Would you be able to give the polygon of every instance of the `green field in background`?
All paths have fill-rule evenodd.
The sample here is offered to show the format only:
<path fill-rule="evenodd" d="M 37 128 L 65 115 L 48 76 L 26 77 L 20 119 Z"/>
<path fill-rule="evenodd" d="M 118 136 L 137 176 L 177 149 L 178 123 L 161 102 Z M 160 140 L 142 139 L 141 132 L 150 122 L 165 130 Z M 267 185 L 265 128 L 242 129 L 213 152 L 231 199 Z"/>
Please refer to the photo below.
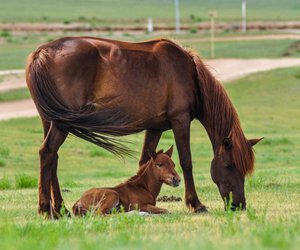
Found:
<path fill-rule="evenodd" d="M 39 118 L 21 119 L 0 122 L 0 205 L 0 249 L 100 249 L 175 249 L 294 249 L 298 249 L 300 242 L 300 196 L 299 192 L 300 180 L 300 135 L 299 130 L 300 118 L 299 114 L 300 106 L 300 68 L 291 68 L 250 75 L 225 86 L 239 114 L 246 136 L 252 138 L 264 136 L 264 140 L 255 147 L 257 161 L 255 175 L 246 179 L 246 193 L 248 208 L 247 212 L 224 212 L 222 202 L 216 187 L 210 178 L 209 167 L 212 156 L 211 146 L 203 127 L 196 121 L 192 123 L 191 141 L 196 189 L 202 202 L 208 206 L 209 213 L 197 215 L 189 213 L 183 203 L 159 203 L 158 205 L 169 209 L 171 214 L 163 216 L 143 217 L 122 214 L 113 216 L 63 219 L 59 221 L 49 221 L 37 216 L 37 178 L 39 171 L 38 149 L 42 141 L 42 130 Z M 127 159 L 124 163 L 105 151 L 74 137 L 69 137 L 60 150 L 58 173 L 62 188 L 72 191 L 62 193 L 69 209 L 85 189 L 95 187 L 115 185 L 135 173 L 138 167 L 138 152 L 135 159 Z M 128 146 L 140 153 L 143 139 L 143 133 L 127 137 L 134 143 Z M 163 134 L 159 147 L 166 149 L 175 142 L 171 131 Z M 163 187 L 161 195 L 170 195 L 183 196 L 184 184 L 177 188 Z M 177 154 L 175 149 L 174 160 L 178 171 L 182 177 Z"/>
<path fill-rule="evenodd" d="M 101 24 L 100 19 L 134 19 L 137 24 L 144 18 L 152 17 L 154 19 L 174 19 L 174 1 L 172 0 L 110 0 L 82 0 L 48 1 L 32 0 L 28 1 L 20 0 L 14 0 L 8 1 L 0 0 L 0 22 L 64 22 L 85 21 Z M 181 0 L 180 5 L 181 18 L 189 20 L 192 14 L 197 19 L 204 20 L 208 19 L 208 12 L 212 10 L 218 11 L 218 19 L 222 21 L 235 21 L 241 19 L 241 1 L 233 0 L 212 0 L 208 1 L 194 0 Z M 252 0 L 247 2 L 247 20 L 300 20 L 300 2 L 297 0 Z"/>

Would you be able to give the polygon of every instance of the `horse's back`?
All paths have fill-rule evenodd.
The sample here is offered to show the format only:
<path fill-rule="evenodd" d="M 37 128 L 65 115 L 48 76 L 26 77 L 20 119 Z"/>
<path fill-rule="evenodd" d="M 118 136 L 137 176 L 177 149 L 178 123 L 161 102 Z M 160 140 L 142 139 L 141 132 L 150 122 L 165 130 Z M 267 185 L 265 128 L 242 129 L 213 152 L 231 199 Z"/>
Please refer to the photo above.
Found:
<path fill-rule="evenodd" d="M 162 125 L 171 111 L 177 113 L 177 109 L 186 110 L 191 108 L 195 103 L 194 67 L 188 54 L 180 47 L 171 41 L 162 39 L 136 43 L 123 42 L 89 37 L 67 37 L 42 45 L 38 51 L 46 51 L 53 62 L 49 68 L 52 79 L 65 102 L 76 108 L 91 102 L 98 109 L 105 109 L 117 106 L 121 106 L 124 111 L 133 116 L 134 120 L 149 119 L 154 123 Z"/>

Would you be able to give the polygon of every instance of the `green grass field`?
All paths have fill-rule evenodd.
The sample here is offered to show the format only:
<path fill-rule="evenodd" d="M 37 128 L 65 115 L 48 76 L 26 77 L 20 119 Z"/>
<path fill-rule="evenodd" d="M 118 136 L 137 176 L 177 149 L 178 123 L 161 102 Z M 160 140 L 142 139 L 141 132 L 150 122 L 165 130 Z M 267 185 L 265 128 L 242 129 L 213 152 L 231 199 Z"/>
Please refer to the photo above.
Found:
<path fill-rule="evenodd" d="M 28 89 L 26 88 L 19 88 L 21 89 L 9 90 L 11 91 L 2 92 L 0 96 L 0 103 L 3 102 L 19 100 L 27 99 L 31 97 Z"/>
<path fill-rule="evenodd" d="M 149 217 L 130 216 L 122 214 L 105 217 L 65 218 L 58 221 L 49 221 L 37 216 L 37 177 L 39 172 L 38 149 L 42 141 L 42 130 L 38 118 L 9 120 L 0 122 L 0 210 L 0 249 L 168 249 L 298 249 L 300 242 L 300 168 L 300 135 L 299 131 L 300 113 L 300 68 L 290 68 L 255 74 L 226 85 L 228 91 L 239 113 L 245 133 L 249 138 L 265 136 L 264 140 L 256 146 L 256 173 L 246 180 L 246 193 L 248 208 L 246 212 L 224 212 L 222 202 L 216 187 L 210 178 L 209 167 L 212 156 L 211 147 L 205 132 L 198 122 L 193 122 L 191 141 L 196 187 L 201 200 L 209 207 L 209 214 L 195 214 L 188 212 L 183 203 L 159 203 L 158 205 L 169 209 L 172 214 Z M 114 185 L 134 174 L 137 169 L 137 159 L 128 159 L 124 162 L 99 148 L 71 136 L 63 145 L 60 151 L 59 168 L 58 173 L 62 188 L 71 190 L 63 193 L 66 205 L 69 209 L 85 189 L 96 186 L 109 186 Z M 128 137 L 134 143 L 129 146 L 140 153 L 143 137 L 142 133 Z M 184 189 L 182 185 L 176 189 L 164 186 L 160 195 L 183 195 Z M 174 141 L 171 131 L 163 135 L 159 148 L 167 149 Z M 178 172 L 182 176 L 176 151 L 174 157 Z"/>
<path fill-rule="evenodd" d="M 21 69 L 25 67 L 26 60 L 27 56 L 41 44 L 64 36 L 72 36 L 87 35 L 127 41 L 141 41 L 160 37 L 156 34 L 135 34 L 125 33 L 121 34 L 105 33 L 107 34 L 99 33 L 62 33 L 60 32 L 52 34 L 46 33 L 27 33 L 15 34 L 7 32 L 4 37 L 0 35 L 0 70 L 11 69 Z M 217 58 L 275 58 L 282 57 L 297 40 L 291 39 L 287 39 L 285 40 L 236 41 L 216 42 L 215 46 Z M 190 47 L 199 52 L 202 57 L 206 58 L 210 58 L 210 42 L 195 42 L 194 38 L 207 37 L 207 34 L 187 34 L 178 35 L 172 34 L 162 36 L 165 38 L 174 38 L 177 42 L 181 43 L 181 39 L 183 45 Z M 241 34 L 231 33 L 221 33 L 217 36 L 235 36 Z M 290 54 L 291 57 L 300 56 L 299 49 L 297 49 Z M 255 34 L 250 32 L 248 35 Z"/>
<path fill-rule="evenodd" d="M 140 19 L 151 17 L 155 19 L 174 19 L 175 14 L 173 0 L 154 0 L 150 1 L 142 0 L 85 0 L 45 1 L 41 4 L 40 0 L 29 0 L 31 1 L 15 0 L 7 1 L 1 0 L 0 17 L 0 22 L 63 22 L 86 21 L 99 24 L 107 23 L 104 19 L 110 19 L 109 23 L 114 19 L 118 20 L 123 19 L 130 19 L 137 23 L 145 21 Z M 212 0 L 208 1 L 192 0 L 180 1 L 181 18 L 186 19 L 190 19 L 191 15 L 195 15 L 196 19 L 207 20 L 209 11 L 214 10 L 218 11 L 218 20 L 235 21 L 241 19 L 241 1 L 231 0 Z M 289 0 L 285 1 L 275 0 L 253 0 L 247 2 L 247 16 L 248 20 L 300 20 L 299 16 L 300 4 L 298 0 Z"/>

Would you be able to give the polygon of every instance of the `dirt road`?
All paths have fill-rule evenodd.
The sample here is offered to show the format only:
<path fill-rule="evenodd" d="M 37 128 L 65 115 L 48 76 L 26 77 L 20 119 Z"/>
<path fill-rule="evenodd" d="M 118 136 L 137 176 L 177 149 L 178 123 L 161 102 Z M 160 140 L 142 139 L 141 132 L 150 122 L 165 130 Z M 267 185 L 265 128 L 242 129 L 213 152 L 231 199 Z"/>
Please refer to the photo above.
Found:
<path fill-rule="evenodd" d="M 278 68 L 290 67 L 295 66 L 300 66 L 300 58 L 285 58 L 281 59 L 222 59 L 210 60 L 204 61 L 213 74 L 221 81 L 225 83 L 242 77 L 252 73 L 270 70 Z M 32 100 L 20 100 L 22 101 L 9 102 L 0 104 L 0 120 L 5 120 L 13 118 L 22 117 L 29 117 L 36 116 L 37 112 Z M 24 78 L 13 77 L 9 77 L 7 81 L 0 83 L 0 93 L 7 90 L 26 86 Z M 25 71 L 14 71 L 9 73 L 16 73 L 21 74 Z"/>

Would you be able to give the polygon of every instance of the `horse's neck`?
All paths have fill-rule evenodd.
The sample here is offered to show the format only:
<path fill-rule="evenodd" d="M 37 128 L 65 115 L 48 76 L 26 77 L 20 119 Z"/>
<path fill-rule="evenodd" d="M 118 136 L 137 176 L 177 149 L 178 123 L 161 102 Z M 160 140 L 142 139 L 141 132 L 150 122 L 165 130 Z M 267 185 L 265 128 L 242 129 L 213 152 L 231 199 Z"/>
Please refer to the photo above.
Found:
<path fill-rule="evenodd" d="M 162 183 L 155 175 L 153 170 L 152 167 L 153 167 L 151 163 L 150 163 L 145 170 L 139 177 L 134 180 L 135 184 L 142 187 L 150 193 L 152 194 L 155 199 L 158 195 L 161 189 Z"/>

